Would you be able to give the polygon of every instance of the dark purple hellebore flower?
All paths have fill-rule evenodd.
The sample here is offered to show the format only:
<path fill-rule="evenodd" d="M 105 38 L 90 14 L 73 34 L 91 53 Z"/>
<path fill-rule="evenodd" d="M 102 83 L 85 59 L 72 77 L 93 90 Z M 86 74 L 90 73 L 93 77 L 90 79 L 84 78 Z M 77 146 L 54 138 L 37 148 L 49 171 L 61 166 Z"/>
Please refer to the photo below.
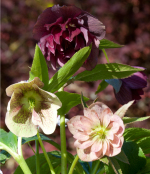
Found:
<path fill-rule="evenodd" d="M 115 80 L 119 80 L 120 84 L 121 84 L 119 88 L 119 91 L 113 84 L 115 96 L 118 102 L 123 105 L 129 102 L 130 101 L 134 100 L 136 101 L 141 99 L 141 96 L 139 96 L 144 94 L 143 89 L 144 88 L 147 86 L 147 76 L 142 72 L 137 72 L 135 73 L 130 77 L 123 79 L 113 79 Z"/>
<path fill-rule="evenodd" d="M 74 6 L 64 6 L 60 7 L 59 5 L 54 5 L 54 6 L 46 9 L 39 17 L 35 25 L 33 30 L 33 34 L 34 38 L 40 42 L 38 44 L 41 50 L 47 61 L 50 61 L 53 69 L 55 69 L 60 66 L 62 67 L 74 54 L 76 52 L 82 48 L 88 46 L 92 43 L 92 50 L 90 55 L 83 65 L 87 70 L 93 69 L 96 65 L 99 52 L 99 48 L 100 40 L 104 38 L 105 34 L 105 27 L 98 19 L 94 17 L 90 14 Z"/>

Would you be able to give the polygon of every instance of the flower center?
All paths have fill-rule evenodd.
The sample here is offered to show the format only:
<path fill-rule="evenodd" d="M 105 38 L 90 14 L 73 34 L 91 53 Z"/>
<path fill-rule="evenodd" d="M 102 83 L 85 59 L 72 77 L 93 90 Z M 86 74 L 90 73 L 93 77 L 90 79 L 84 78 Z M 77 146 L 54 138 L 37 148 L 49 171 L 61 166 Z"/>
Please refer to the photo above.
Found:
<path fill-rule="evenodd" d="M 29 110 L 33 110 L 33 109 L 35 106 L 35 99 L 31 97 L 29 99 L 28 97 L 29 109 Z"/>
<path fill-rule="evenodd" d="M 99 127 L 95 129 L 92 133 L 92 138 L 97 138 L 102 140 L 105 139 L 106 135 L 106 129 L 102 127 Z"/>

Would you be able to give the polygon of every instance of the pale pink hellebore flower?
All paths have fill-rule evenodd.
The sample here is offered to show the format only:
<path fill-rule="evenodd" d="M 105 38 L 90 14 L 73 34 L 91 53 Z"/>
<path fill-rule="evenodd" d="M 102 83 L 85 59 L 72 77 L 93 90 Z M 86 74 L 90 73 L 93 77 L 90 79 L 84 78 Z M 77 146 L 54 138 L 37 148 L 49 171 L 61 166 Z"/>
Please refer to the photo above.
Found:
<path fill-rule="evenodd" d="M 123 144 L 124 139 L 123 137 L 123 133 L 125 128 L 122 119 L 117 115 L 113 114 L 111 110 L 104 104 L 100 102 L 96 102 L 88 107 L 89 108 L 84 108 L 84 116 L 79 115 L 72 118 L 67 122 L 68 127 L 73 136 L 76 140 L 74 144 L 77 149 L 77 153 L 79 157 L 82 161 L 93 161 L 101 158 L 105 155 L 110 157 L 115 156 L 121 152 L 121 148 Z"/>
<path fill-rule="evenodd" d="M 41 89 L 44 85 L 37 76 L 32 81 L 28 82 L 22 82 L 14 84 L 8 87 L 6 90 L 7 95 L 11 97 L 11 98 L 8 104 L 6 116 L 5 121 L 8 128 L 8 129 L 16 135 L 20 137 L 31 137 L 37 134 L 37 128 L 40 127 L 46 135 L 47 134 L 51 134 L 55 131 L 57 120 L 57 109 L 61 108 L 61 103 L 57 96 L 55 94 L 45 91 Z"/>

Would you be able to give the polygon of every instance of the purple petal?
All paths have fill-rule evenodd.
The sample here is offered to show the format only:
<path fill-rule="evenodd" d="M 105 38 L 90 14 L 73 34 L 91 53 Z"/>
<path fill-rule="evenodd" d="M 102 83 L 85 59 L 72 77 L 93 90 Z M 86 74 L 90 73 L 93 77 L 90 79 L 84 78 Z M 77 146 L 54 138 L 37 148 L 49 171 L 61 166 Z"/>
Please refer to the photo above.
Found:
<path fill-rule="evenodd" d="M 145 74 L 140 72 L 137 72 L 135 73 L 130 77 L 124 79 L 120 79 L 126 83 L 126 85 L 133 89 L 137 89 L 144 88 L 147 86 L 147 78 Z"/>
<path fill-rule="evenodd" d="M 86 12 L 87 13 L 82 16 L 79 16 L 79 19 L 83 19 L 84 20 L 84 24 L 83 25 L 87 27 L 92 34 L 97 37 L 97 39 L 101 40 L 102 39 L 104 38 L 105 34 L 105 26 L 96 18 L 90 14 Z"/>
<path fill-rule="evenodd" d="M 49 30 L 51 26 L 52 27 L 54 25 L 55 25 L 59 24 L 63 22 L 63 18 L 61 17 L 57 19 L 56 22 L 49 24 L 45 24 L 44 27 L 46 27 L 47 30 Z"/>
<path fill-rule="evenodd" d="M 120 86 L 120 90 L 116 95 L 116 93 L 114 90 L 115 96 L 116 98 L 119 103 L 123 105 L 124 104 L 128 103 L 129 101 L 133 100 L 132 97 L 132 93 L 129 87 L 127 86 L 126 85 L 123 81 L 121 88 Z"/>
<path fill-rule="evenodd" d="M 97 64 L 99 52 L 99 50 L 95 45 L 94 43 L 92 46 L 92 48 L 91 52 L 88 58 L 83 65 L 87 70 L 92 70 L 94 67 L 95 69 L 95 67 Z"/>
<path fill-rule="evenodd" d="M 84 47 L 85 45 L 85 40 L 84 40 L 82 35 L 81 34 L 77 36 L 75 40 L 76 41 L 75 44 L 76 42 L 75 46 L 75 50 L 78 50 Z"/>

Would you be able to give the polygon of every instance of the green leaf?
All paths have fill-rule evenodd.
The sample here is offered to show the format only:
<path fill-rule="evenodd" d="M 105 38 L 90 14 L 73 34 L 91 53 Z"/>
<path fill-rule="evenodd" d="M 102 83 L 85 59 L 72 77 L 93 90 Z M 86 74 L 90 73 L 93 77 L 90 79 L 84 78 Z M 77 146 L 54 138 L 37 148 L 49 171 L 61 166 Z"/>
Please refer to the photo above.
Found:
<path fill-rule="evenodd" d="M 50 80 L 49 83 L 47 90 L 50 92 L 54 92 L 61 88 L 71 77 L 82 65 L 88 57 L 90 53 L 91 49 L 90 45 L 89 47 L 85 47 L 80 50 L 74 54 L 72 58 L 56 73 L 55 74 Z"/>
<path fill-rule="evenodd" d="M 138 141 L 137 142 L 137 143 L 142 149 L 145 155 L 146 154 L 150 154 L 150 135 L 149 137 L 145 137 L 141 139 Z"/>
<path fill-rule="evenodd" d="M 34 57 L 32 65 L 31 70 L 29 73 L 30 76 L 29 81 L 33 80 L 35 77 L 39 77 L 40 79 L 44 84 L 44 85 L 43 89 L 47 89 L 49 80 L 48 70 L 47 65 L 45 59 L 45 58 L 42 53 L 38 45 L 36 45 Z"/>
<path fill-rule="evenodd" d="M 150 158 L 149 157 L 145 158 L 147 159 L 146 164 L 137 174 L 150 174 Z"/>
<path fill-rule="evenodd" d="M 106 64 L 98 64 L 93 70 L 89 71 L 87 71 L 87 70 L 80 73 L 76 76 L 75 75 L 74 80 L 79 81 L 85 81 L 87 82 L 100 80 L 109 79 L 118 79 L 125 78 L 130 76 L 134 73 L 139 71 L 143 71 L 143 69 L 131 67 L 132 66 L 122 64 L 114 63 L 110 63 Z"/>
<path fill-rule="evenodd" d="M 59 109 L 58 110 L 58 115 L 63 115 L 67 113 L 68 113 L 69 110 L 73 107 L 81 103 L 81 95 L 73 93 L 70 93 L 62 91 L 60 92 L 55 93 L 55 95 L 59 98 L 62 103 L 62 107 Z M 86 101 L 90 100 L 88 98 L 84 97 L 84 100 Z"/>
<path fill-rule="evenodd" d="M 109 84 L 104 80 L 102 80 L 99 85 L 96 92 L 94 93 L 97 94 L 105 89 Z"/>
<path fill-rule="evenodd" d="M 1 164 L 5 164 L 6 160 L 10 158 L 11 156 L 7 151 L 3 150 L 0 152 L 0 162 Z"/>
<path fill-rule="evenodd" d="M 100 161 L 108 165 L 109 163 L 109 161 L 107 157 L 103 157 L 99 159 Z"/>
<path fill-rule="evenodd" d="M 127 129 L 126 129 L 124 133 L 124 137 L 127 142 L 127 140 L 130 141 L 128 140 L 134 141 L 135 141 L 135 142 L 140 140 L 141 139 L 145 137 L 150 137 L 150 130 L 142 128 L 129 128 Z"/>
<path fill-rule="evenodd" d="M 125 163 L 129 164 L 129 163 L 128 159 L 123 150 L 121 150 L 121 151 L 117 156 L 116 154 L 115 158 Z"/>
<path fill-rule="evenodd" d="M 124 142 L 123 146 L 122 148 L 128 159 L 129 163 L 130 164 L 123 163 L 125 162 L 118 161 L 119 164 L 122 170 L 123 174 L 130 174 L 128 173 L 134 174 L 135 172 L 135 174 L 145 166 L 146 162 L 146 158 L 141 148 L 134 142 Z"/>
<path fill-rule="evenodd" d="M 120 48 L 124 46 L 125 45 L 120 45 L 111 41 L 106 39 L 102 39 L 100 42 L 99 49 L 113 48 Z"/>
<path fill-rule="evenodd" d="M 145 116 L 147 117 L 124 117 L 123 120 L 124 124 L 129 124 L 135 122 L 142 121 L 146 120 L 150 118 L 150 116 Z"/>
<path fill-rule="evenodd" d="M 17 136 L 15 135 L 11 132 L 6 132 L 2 129 L 0 129 L 0 136 L 1 134 L 0 139 L 0 149 L 5 149 L 1 151 L 0 154 L 0 163 L 4 164 L 7 158 L 8 159 L 9 159 L 11 155 L 7 152 L 5 151 L 6 149 L 6 147 L 10 149 L 14 152 L 17 152 Z"/>

